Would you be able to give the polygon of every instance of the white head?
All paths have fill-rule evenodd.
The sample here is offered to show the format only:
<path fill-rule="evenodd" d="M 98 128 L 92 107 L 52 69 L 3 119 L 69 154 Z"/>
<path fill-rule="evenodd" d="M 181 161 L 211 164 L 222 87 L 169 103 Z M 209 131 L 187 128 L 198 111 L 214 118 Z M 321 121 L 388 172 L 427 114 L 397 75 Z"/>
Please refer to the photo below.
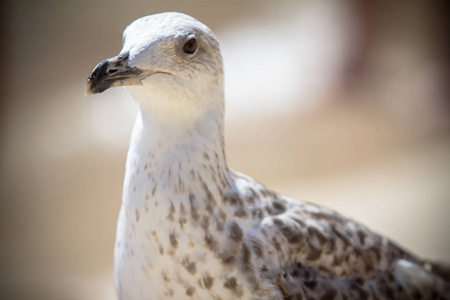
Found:
<path fill-rule="evenodd" d="M 223 111 L 223 81 L 222 60 L 218 42 L 213 32 L 205 25 L 190 16 L 180 13 L 171 12 L 146 16 L 135 21 L 126 28 L 123 35 L 124 41 L 123 47 L 119 55 L 103 61 L 96 66 L 89 77 L 85 95 L 100 93 L 111 87 L 118 86 L 126 86 L 130 91 L 143 110 L 158 118 L 195 118 L 207 111 L 218 110 Z"/>

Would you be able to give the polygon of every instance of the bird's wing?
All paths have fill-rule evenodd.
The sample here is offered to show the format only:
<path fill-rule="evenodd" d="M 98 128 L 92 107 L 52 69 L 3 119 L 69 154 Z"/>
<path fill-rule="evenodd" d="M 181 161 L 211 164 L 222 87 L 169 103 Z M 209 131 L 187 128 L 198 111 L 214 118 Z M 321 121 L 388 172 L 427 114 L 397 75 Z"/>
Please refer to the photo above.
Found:
<path fill-rule="evenodd" d="M 273 242 L 281 245 L 287 262 L 292 263 L 300 262 L 315 269 L 321 276 L 340 277 L 344 278 L 351 277 L 366 277 L 373 276 L 376 272 L 389 269 L 394 261 L 403 258 L 419 264 L 423 264 L 419 259 L 394 244 L 387 239 L 371 231 L 364 226 L 332 210 L 309 203 L 294 200 L 281 196 L 275 195 L 271 202 L 286 208 L 283 213 L 271 215 L 264 218 L 261 224 L 262 231 L 273 235 Z"/>
<path fill-rule="evenodd" d="M 296 200 L 277 194 L 242 174 L 237 174 L 236 180 L 242 200 L 251 208 L 252 217 L 262 220 L 246 235 L 246 241 L 254 253 L 254 268 L 258 268 L 263 276 L 271 279 L 274 284 L 278 286 L 286 299 L 409 299 L 420 296 L 424 299 L 434 299 L 439 296 L 443 299 L 450 299 L 450 285 L 438 276 L 427 270 L 424 262 L 373 231 L 333 210 L 310 203 Z"/>
<path fill-rule="evenodd" d="M 403 250 L 387 239 L 371 231 L 362 225 L 349 219 L 334 211 L 308 203 L 288 199 L 275 195 L 271 202 L 277 207 L 286 207 L 285 212 L 265 217 L 260 226 L 261 233 L 265 236 L 282 262 L 282 274 L 276 278 L 275 282 L 287 299 L 322 299 L 322 297 L 333 299 L 446 299 L 450 296 L 450 285 L 438 276 L 427 270 L 424 263 L 414 256 Z"/>
<path fill-rule="evenodd" d="M 367 278 L 363 277 L 347 278 L 333 278 L 321 276 L 314 279 L 305 280 L 301 275 L 308 269 L 300 264 L 291 269 L 291 273 L 287 274 L 283 279 L 278 281 L 277 284 L 282 292 L 285 299 L 377 299 L 450 299 L 450 285 L 439 277 L 427 271 L 420 266 L 403 259 L 400 259 L 395 261 L 389 270 L 378 271 L 372 276 Z"/>

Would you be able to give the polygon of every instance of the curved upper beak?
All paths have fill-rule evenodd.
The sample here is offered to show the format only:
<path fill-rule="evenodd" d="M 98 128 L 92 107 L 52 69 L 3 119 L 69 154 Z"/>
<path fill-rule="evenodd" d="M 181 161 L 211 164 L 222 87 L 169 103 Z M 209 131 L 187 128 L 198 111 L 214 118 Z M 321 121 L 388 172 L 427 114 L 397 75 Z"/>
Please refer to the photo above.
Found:
<path fill-rule="evenodd" d="M 128 65 L 128 61 L 129 53 L 124 53 L 114 57 L 100 62 L 92 71 L 88 78 L 85 93 L 85 97 L 86 97 L 92 94 L 100 93 L 112 87 L 119 86 L 142 85 L 141 80 L 146 77 L 143 70 Z"/>

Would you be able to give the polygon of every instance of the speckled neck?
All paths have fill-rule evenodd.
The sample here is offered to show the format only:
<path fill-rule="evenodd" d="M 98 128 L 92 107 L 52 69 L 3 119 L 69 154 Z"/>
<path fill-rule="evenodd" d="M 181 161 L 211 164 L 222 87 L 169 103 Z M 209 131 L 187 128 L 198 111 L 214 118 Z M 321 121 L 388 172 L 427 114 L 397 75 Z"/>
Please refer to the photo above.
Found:
<path fill-rule="evenodd" d="M 178 198 L 183 198 L 203 189 L 205 185 L 211 188 L 211 193 L 218 198 L 225 187 L 229 185 L 227 176 L 228 172 L 224 151 L 223 122 L 223 109 L 219 107 L 213 107 L 202 114 L 200 118 L 196 117 L 196 121 L 191 121 L 188 116 L 180 117 L 176 119 L 160 118 L 145 109 L 141 109 L 136 120 L 127 159 L 126 173 L 124 189 L 124 204 L 129 204 L 137 199 L 147 199 L 158 194 L 158 198 L 178 202 Z"/>

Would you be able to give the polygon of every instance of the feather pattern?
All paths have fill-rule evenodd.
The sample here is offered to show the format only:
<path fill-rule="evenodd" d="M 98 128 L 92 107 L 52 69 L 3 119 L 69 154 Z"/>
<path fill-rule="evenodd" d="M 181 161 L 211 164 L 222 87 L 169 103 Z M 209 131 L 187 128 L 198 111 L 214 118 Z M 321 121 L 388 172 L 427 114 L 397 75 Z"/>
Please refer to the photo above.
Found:
<path fill-rule="evenodd" d="M 128 152 L 121 210 L 119 215 L 115 251 L 115 282 L 119 300 L 163 299 L 330 299 L 450 299 L 449 283 L 433 272 L 432 265 L 411 254 L 363 225 L 327 208 L 278 194 L 252 179 L 228 168 L 225 157 L 223 128 L 224 110 L 222 59 L 216 37 L 208 27 L 189 16 L 178 13 L 164 13 L 137 19 L 124 32 L 124 45 L 120 54 L 97 65 L 88 79 L 87 94 L 101 92 L 113 86 L 126 85 L 140 106 Z M 188 40 L 189 51 L 183 51 Z"/>

